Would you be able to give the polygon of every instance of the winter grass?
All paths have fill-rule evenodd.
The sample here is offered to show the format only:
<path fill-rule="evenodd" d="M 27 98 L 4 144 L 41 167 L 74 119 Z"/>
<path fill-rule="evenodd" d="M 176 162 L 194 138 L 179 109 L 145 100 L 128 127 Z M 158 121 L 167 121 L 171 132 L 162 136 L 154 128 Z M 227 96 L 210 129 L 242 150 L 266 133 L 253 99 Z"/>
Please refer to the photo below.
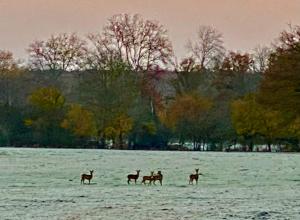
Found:
<path fill-rule="evenodd" d="M 66 219 L 70 220 L 85 219 L 131 220 L 162 219 L 160 220 L 186 219 L 300 219 L 300 154 L 238 153 L 165 152 L 143 151 L 74 150 L 44 149 L 24 149 L 0 148 L 0 219 Z M 145 186 L 140 184 L 142 179 L 138 179 L 138 184 L 127 185 L 126 174 L 135 173 L 136 169 L 141 169 L 141 176 L 148 175 L 153 171 L 161 170 L 164 176 L 163 186 Z M 80 185 L 80 173 L 87 173 L 92 169 L 96 171 L 90 185 Z M 194 168 L 199 168 L 201 173 L 198 185 L 188 185 L 188 175 L 194 173 Z"/>

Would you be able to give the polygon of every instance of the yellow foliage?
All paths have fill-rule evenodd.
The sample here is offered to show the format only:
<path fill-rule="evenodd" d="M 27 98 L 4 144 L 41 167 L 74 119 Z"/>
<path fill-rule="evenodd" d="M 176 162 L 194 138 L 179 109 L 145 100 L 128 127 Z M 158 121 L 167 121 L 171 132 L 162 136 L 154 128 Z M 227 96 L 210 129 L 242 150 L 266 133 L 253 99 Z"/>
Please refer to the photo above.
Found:
<path fill-rule="evenodd" d="M 34 106 L 42 110 L 48 111 L 51 110 L 62 108 L 65 102 L 65 99 L 57 88 L 51 87 L 46 87 L 38 89 L 32 93 L 29 97 L 29 102 Z"/>
<path fill-rule="evenodd" d="M 86 137 L 96 135 L 97 131 L 95 122 L 93 114 L 79 105 L 72 105 L 66 115 L 65 118 L 61 124 L 61 127 L 71 130 L 76 136 L 82 137 Z"/>
<path fill-rule="evenodd" d="M 107 138 L 111 139 L 115 139 L 117 135 L 117 131 L 112 127 L 110 126 L 104 129 L 104 134 Z"/>
<path fill-rule="evenodd" d="M 31 119 L 25 119 L 24 122 L 25 126 L 28 126 L 29 127 L 33 125 L 33 120 Z"/>
<path fill-rule="evenodd" d="M 124 135 L 128 133 L 132 130 L 133 126 L 133 122 L 132 118 L 125 114 L 122 114 L 113 119 L 113 120 L 109 126 L 104 129 L 104 135 L 112 139 L 116 139 L 116 138 Z"/>
<path fill-rule="evenodd" d="M 300 138 L 300 117 L 298 117 L 289 125 L 288 129 L 288 133 L 293 137 Z"/>
<path fill-rule="evenodd" d="M 114 119 L 113 123 L 113 126 L 117 132 L 118 134 L 123 133 L 127 133 L 132 130 L 133 124 L 133 119 L 128 116 L 124 114 L 123 114 Z"/>

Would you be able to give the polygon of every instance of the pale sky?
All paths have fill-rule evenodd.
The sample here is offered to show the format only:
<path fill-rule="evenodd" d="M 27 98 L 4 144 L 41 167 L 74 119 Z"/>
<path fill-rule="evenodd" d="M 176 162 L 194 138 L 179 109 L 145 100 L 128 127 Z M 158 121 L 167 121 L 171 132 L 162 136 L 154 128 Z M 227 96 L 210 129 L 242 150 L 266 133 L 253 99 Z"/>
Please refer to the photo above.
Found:
<path fill-rule="evenodd" d="M 63 32 L 76 32 L 82 35 L 93 32 L 100 31 L 108 18 L 117 13 L 139 13 L 145 18 L 152 20 L 157 20 L 167 28 L 176 53 L 181 58 L 185 53 L 186 40 L 194 38 L 198 25 L 212 25 L 224 34 L 224 39 L 226 48 L 232 50 L 249 51 L 259 44 L 268 46 L 289 23 L 300 25 L 300 0 L 0 0 L 0 49 L 11 50 L 17 58 L 26 58 L 26 54 L 25 50 L 31 42 L 37 39 L 44 39 L 48 37 L 52 34 Z"/>

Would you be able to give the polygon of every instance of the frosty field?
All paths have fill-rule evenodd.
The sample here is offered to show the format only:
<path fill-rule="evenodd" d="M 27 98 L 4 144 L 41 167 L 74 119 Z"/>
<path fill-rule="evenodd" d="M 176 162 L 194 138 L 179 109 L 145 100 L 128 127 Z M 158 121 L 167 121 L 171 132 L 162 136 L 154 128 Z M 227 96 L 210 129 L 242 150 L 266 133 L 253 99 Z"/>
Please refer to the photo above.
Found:
<path fill-rule="evenodd" d="M 185 219 L 300 219 L 300 154 L 218 153 L 180 152 L 118 151 L 96 150 L 21 149 L 0 148 L 0 219 L 65 219 L 69 220 L 84 219 L 132 220 L 159 219 L 164 220 Z M 150 171 L 161 170 L 164 176 L 163 186 L 145 186 L 140 184 L 141 177 L 136 185 L 127 185 L 126 178 L 127 174 L 134 173 L 136 169 L 141 169 L 141 176 L 149 175 Z M 95 173 L 90 185 L 80 185 L 80 173 L 88 173 L 88 169 L 94 169 Z M 188 177 L 190 173 L 195 173 L 194 168 L 200 168 L 201 175 L 198 185 L 188 185 Z"/>

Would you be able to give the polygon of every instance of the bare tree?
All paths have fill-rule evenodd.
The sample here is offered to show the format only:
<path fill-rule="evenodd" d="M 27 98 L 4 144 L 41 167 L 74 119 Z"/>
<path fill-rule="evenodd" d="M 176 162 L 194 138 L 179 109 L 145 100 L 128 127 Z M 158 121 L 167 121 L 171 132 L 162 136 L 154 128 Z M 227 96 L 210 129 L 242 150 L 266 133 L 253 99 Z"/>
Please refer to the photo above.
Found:
<path fill-rule="evenodd" d="M 45 70 L 53 70 L 57 72 L 56 78 L 64 71 L 71 71 L 80 69 L 86 55 L 87 49 L 86 42 L 76 35 L 75 33 L 71 34 L 61 33 L 63 34 L 53 35 L 45 41 L 36 41 L 29 45 L 28 51 L 30 58 L 30 66 L 32 69 Z"/>
<path fill-rule="evenodd" d="M 14 58 L 12 53 L 8 51 L 6 51 L 0 50 L 0 99 L 0 103 L 6 104 L 10 106 L 18 99 L 20 99 L 20 94 L 18 93 L 21 87 L 20 82 L 20 77 L 22 73 L 21 69 L 18 67 L 18 63 L 17 62 Z"/>
<path fill-rule="evenodd" d="M 299 25 L 295 25 L 289 24 L 288 27 L 288 29 L 281 32 L 279 37 L 275 43 L 274 42 L 274 46 L 277 50 L 277 51 L 289 49 L 299 46 L 300 40 L 300 27 Z"/>
<path fill-rule="evenodd" d="M 254 54 L 252 55 L 254 63 L 254 67 L 255 71 L 262 73 L 267 69 L 269 62 L 269 58 L 272 52 L 270 48 L 265 46 L 257 46 L 254 50 Z"/>
<path fill-rule="evenodd" d="M 16 68 L 17 65 L 15 59 L 14 61 L 13 55 L 10 51 L 6 51 L 0 50 L 0 74 L 1 76 L 8 73 L 9 72 Z"/>
<path fill-rule="evenodd" d="M 182 59 L 182 60 L 179 64 L 178 66 L 177 64 L 176 72 L 190 72 L 199 71 L 201 69 L 199 65 L 196 62 L 194 58 L 190 57 L 188 58 L 186 58 Z"/>
<path fill-rule="evenodd" d="M 209 26 L 200 26 L 198 30 L 196 42 L 192 42 L 191 40 L 188 41 L 187 46 L 188 51 L 190 52 L 193 57 L 199 64 L 201 69 L 206 68 L 210 68 L 214 63 L 215 62 L 219 60 L 224 56 L 225 50 L 224 46 L 223 45 L 223 37 L 222 33 L 221 33 L 213 27 Z"/>
<path fill-rule="evenodd" d="M 118 14 L 109 19 L 107 24 L 104 28 L 102 33 L 93 34 L 89 34 L 88 37 L 94 48 L 90 61 L 101 64 L 105 60 L 118 59 L 126 63 L 131 66 L 133 70 L 138 71 L 150 70 L 158 67 L 166 67 L 170 62 L 173 55 L 173 51 L 171 43 L 168 37 L 166 29 L 156 21 L 145 20 L 139 15 Z"/>
<path fill-rule="evenodd" d="M 242 54 L 243 53 L 235 52 L 231 51 L 224 59 L 223 64 L 222 62 L 221 70 L 225 71 L 229 71 L 241 73 L 247 73 L 252 71 L 253 69 L 253 64 L 254 62 L 250 54 L 246 53 Z"/>

